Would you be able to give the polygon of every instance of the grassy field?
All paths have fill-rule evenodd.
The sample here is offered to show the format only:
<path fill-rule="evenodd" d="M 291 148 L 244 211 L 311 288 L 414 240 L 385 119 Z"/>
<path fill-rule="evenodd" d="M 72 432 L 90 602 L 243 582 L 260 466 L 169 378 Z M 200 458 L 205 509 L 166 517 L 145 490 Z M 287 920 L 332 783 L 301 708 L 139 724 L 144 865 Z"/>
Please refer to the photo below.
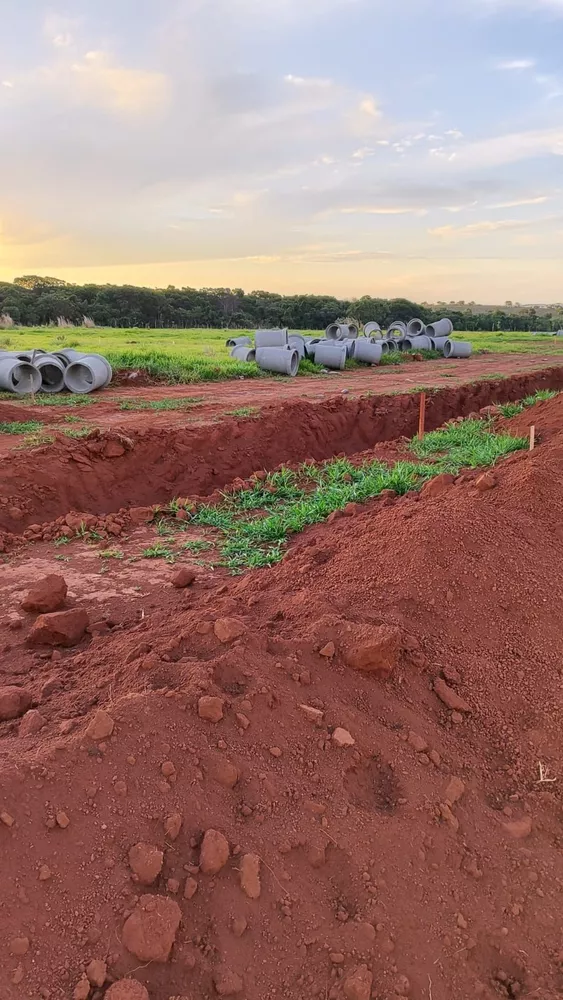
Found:
<path fill-rule="evenodd" d="M 262 374 L 257 366 L 244 364 L 231 359 L 225 343 L 230 331 L 211 329 L 173 330 L 167 329 L 154 330 L 99 328 L 94 329 L 76 328 L 65 330 L 53 327 L 0 330 L 0 350 L 20 350 L 40 347 L 46 350 L 57 350 L 67 347 L 104 354 L 116 369 L 144 369 L 153 375 L 167 378 L 173 382 L 195 382 L 240 377 L 258 377 Z M 529 353 L 547 355 L 563 354 L 563 338 L 504 332 L 492 333 L 473 333 L 455 332 L 454 338 L 471 340 L 475 351 L 484 350 L 494 353 Z M 315 367 L 307 361 L 301 370 L 312 373 Z M 232 331 L 234 337 L 252 331 Z M 390 363 L 401 363 L 400 356 L 392 359 Z M 312 335 L 319 335 L 319 331 L 302 331 Z"/>

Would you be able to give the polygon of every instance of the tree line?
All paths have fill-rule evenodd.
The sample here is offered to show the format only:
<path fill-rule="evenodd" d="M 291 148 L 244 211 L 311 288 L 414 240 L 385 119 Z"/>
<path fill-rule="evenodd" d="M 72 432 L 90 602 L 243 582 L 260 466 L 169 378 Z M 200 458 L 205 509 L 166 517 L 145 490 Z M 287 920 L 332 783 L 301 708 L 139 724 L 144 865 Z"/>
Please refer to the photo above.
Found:
<path fill-rule="evenodd" d="M 353 317 L 363 323 L 375 320 L 385 329 L 392 321 L 419 317 L 427 323 L 448 315 L 457 330 L 480 331 L 540 331 L 553 332 L 563 327 L 563 306 L 537 312 L 533 307 L 522 307 L 518 310 L 495 308 L 488 311 L 480 307 L 419 304 L 404 298 L 389 299 L 367 296 L 355 299 L 340 299 L 326 295 L 283 295 L 261 291 L 246 293 L 241 289 L 173 287 L 157 289 L 127 285 L 123 286 L 68 283 L 60 279 L 27 275 L 10 282 L 0 282 L 0 313 L 9 316 L 16 325 L 35 326 L 56 323 L 59 318 L 78 325 L 87 317 L 99 326 L 126 328 L 208 328 L 242 329 L 286 327 L 293 329 L 321 330 L 338 318 Z"/>

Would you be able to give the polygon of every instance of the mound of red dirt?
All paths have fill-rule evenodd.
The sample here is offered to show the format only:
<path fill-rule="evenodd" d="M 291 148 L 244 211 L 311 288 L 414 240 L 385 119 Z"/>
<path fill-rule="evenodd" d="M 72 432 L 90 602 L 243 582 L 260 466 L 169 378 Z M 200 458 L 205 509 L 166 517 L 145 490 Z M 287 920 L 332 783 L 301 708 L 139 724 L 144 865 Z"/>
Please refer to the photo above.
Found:
<path fill-rule="evenodd" d="M 379 500 L 300 536 L 281 565 L 190 596 L 190 608 L 179 590 L 177 612 L 155 609 L 129 629 L 93 638 L 87 649 L 44 661 L 45 681 L 58 677 L 32 704 L 43 720 L 38 732 L 15 719 L 2 724 L 4 769 L 0 779 L 0 839 L 3 851 L 0 939 L 4 942 L 2 997 L 98 1000 L 115 980 L 134 979 L 147 988 L 150 1000 L 190 1000 L 228 996 L 252 1000 L 396 1000 L 441 1000 L 529 996 L 553 1000 L 563 991 L 561 809 L 561 669 L 563 649 L 558 598 L 563 586 L 563 434 L 558 433 L 535 451 L 513 456 L 497 469 L 488 489 L 476 488 L 477 473 L 443 484 L 438 495 Z"/>

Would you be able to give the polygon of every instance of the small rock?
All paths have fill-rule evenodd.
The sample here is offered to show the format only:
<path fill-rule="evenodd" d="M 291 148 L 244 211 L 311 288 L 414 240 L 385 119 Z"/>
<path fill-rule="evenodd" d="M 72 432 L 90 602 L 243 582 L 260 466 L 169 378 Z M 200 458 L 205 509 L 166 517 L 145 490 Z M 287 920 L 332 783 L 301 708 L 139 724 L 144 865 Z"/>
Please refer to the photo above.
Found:
<path fill-rule="evenodd" d="M 18 732 L 18 737 L 23 738 L 28 737 L 36 734 L 45 726 L 47 721 L 39 711 L 31 709 L 23 717 L 19 725 Z"/>
<path fill-rule="evenodd" d="M 449 804 L 447 803 L 440 803 L 439 808 L 442 818 L 456 833 L 459 829 L 459 822 L 457 818 L 453 813 Z"/>
<path fill-rule="evenodd" d="M 125 448 L 118 440 L 108 440 L 104 447 L 103 454 L 105 458 L 115 458 L 123 456 L 125 453 Z"/>
<path fill-rule="evenodd" d="M 12 955 L 17 956 L 23 956 L 28 952 L 30 945 L 29 937 L 18 937 L 11 940 L 9 944 L 9 950 Z"/>
<path fill-rule="evenodd" d="M 179 880 L 173 878 L 169 878 L 166 883 L 166 887 L 168 891 L 172 894 L 177 894 L 179 890 L 180 886 Z"/>
<path fill-rule="evenodd" d="M 427 740 L 422 737 L 414 732 L 410 730 L 408 737 L 408 743 L 419 753 L 425 752 L 428 748 L 428 744 Z"/>
<path fill-rule="evenodd" d="M 193 898 L 196 893 L 198 888 L 198 884 L 196 880 L 192 877 L 188 877 L 185 884 L 184 891 L 184 898 L 189 900 Z"/>
<path fill-rule="evenodd" d="M 182 567 L 172 576 L 171 581 L 173 587 L 177 589 L 183 589 L 188 587 L 195 581 L 196 577 L 195 571 L 187 567 Z"/>
<path fill-rule="evenodd" d="M 225 618 L 216 620 L 213 627 L 215 635 L 220 642 L 225 644 L 230 643 L 245 633 L 246 627 L 242 621 L 232 618 Z"/>
<path fill-rule="evenodd" d="M 258 899 L 261 893 L 260 870 L 260 859 L 257 855 L 251 854 L 247 854 L 242 857 L 240 867 L 240 880 L 241 888 L 250 899 Z"/>
<path fill-rule="evenodd" d="M 335 645 L 333 641 L 328 641 L 319 651 L 319 655 L 328 658 L 334 657 L 335 653 Z"/>
<path fill-rule="evenodd" d="M 355 630 L 356 634 L 345 654 L 346 663 L 352 668 L 364 672 L 373 672 L 386 676 L 390 675 L 397 665 L 401 644 L 401 634 L 398 628 L 390 626 L 380 625 L 382 626 L 360 626 Z"/>
<path fill-rule="evenodd" d="M 206 874 L 213 875 L 217 874 L 228 862 L 230 855 L 229 843 L 223 834 L 214 829 L 210 829 L 205 832 L 200 851 L 200 867 L 202 872 Z"/>
<path fill-rule="evenodd" d="M 336 746 L 341 747 L 349 747 L 355 745 L 355 740 L 348 731 L 338 726 L 334 731 L 332 735 L 332 739 Z"/>
<path fill-rule="evenodd" d="M 247 716 L 242 713 L 236 713 L 235 717 L 237 722 L 241 729 L 246 730 L 250 725 L 250 721 Z"/>
<path fill-rule="evenodd" d="M 7 721 L 17 718 L 22 715 L 30 708 L 32 701 L 32 694 L 24 689 L 13 686 L 4 686 L 0 688 L 0 721 Z"/>
<path fill-rule="evenodd" d="M 27 639 L 29 645 L 44 645 L 70 647 L 77 644 L 83 637 L 89 622 L 88 615 L 84 609 L 77 608 L 69 610 L 40 615 L 33 625 Z"/>
<path fill-rule="evenodd" d="M 495 488 L 499 484 L 494 474 L 490 472 L 486 472 L 475 479 L 475 485 L 478 491 L 485 492 Z"/>
<path fill-rule="evenodd" d="M 104 1000 L 149 1000 L 149 995 L 148 991 L 142 984 L 135 980 L 129 979 L 122 979 L 112 985 L 105 994 Z"/>
<path fill-rule="evenodd" d="M 44 882 L 42 881 L 47 881 L 52 877 L 52 873 L 47 865 L 42 865 L 39 870 L 38 877 L 39 881 Z"/>
<path fill-rule="evenodd" d="M 181 910 L 176 902 L 167 897 L 159 896 L 143 895 L 132 913 L 125 922 L 122 934 L 122 941 L 125 948 L 141 962 L 166 962 L 170 955 L 181 919 Z M 114 995 L 110 1000 L 116 1000 Z"/>
<path fill-rule="evenodd" d="M 163 852 L 155 846 L 144 843 L 138 843 L 130 848 L 129 853 L 129 864 L 133 872 L 141 884 L 148 886 L 153 884 L 161 872 L 164 858 Z"/>
<path fill-rule="evenodd" d="M 78 983 L 75 987 L 73 993 L 73 1000 L 88 1000 L 90 993 L 90 984 L 87 978 L 84 976 Z"/>
<path fill-rule="evenodd" d="M 275 746 L 269 748 L 269 751 L 271 755 L 275 758 L 280 758 L 282 755 L 282 751 L 279 747 Z"/>
<path fill-rule="evenodd" d="M 107 966 L 105 962 L 101 960 L 92 960 L 86 968 L 86 974 L 91 985 L 95 987 L 102 987 L 106 981 L 107 975 Z"/>
<path fill-rule="evenodd" d="M 101 709 L 96 712 L 86 731 L 86 735 L 95 741 L 100 741 L 109 738 L 113 733 L 115 726 L 113 719 L 105 710 Z"/>
<path fill-rule="evenodd" d="M 179 813 L 174 813 L 167 817 L 164 822 L 165 835 L 168 840 L 175 841 L 179 835 L 182 827 L 183 819 L 182 815 Z"/>
<path fill-rule="evenodd" d="M 29 612 L 44 613 L 54 612 L 63 607 L 67 594 L 68 587 L 65 580 L 61 575 L 52 574 L 43 578 L 32 586 L 21 602 L 22 609 Z"/>
<path fill-rule="evenodd" d="M 13 973 L 11 978 L 11 982 L 15 985 L 19 985 L 23 980 L 25 975 L 23 965 L 22 967 L 21 962 L 16 968 Z"/>
<path fill-rule="evenodd" d="M 324 717 L 324 712 L 309 705 L 301 704 L 299 708 L 306 718 L 310 721 L 315 723 L 323 721 Z"/>
<path fill-rule="evenodd" d="M 212 763 L 210 767 L 210 774 L 215 781 L 222 786 L 230 789 L 234 788 L 238 781 L 240 776 L 237 767 L 229 761 L 222 757 L 217 757 Z"/>
<path fill-rule="evenodd" d="M 451 710 L 467 713 L 471 712 L 471 708 L 467 702 L 460 696 L 441 678 L 434 679 L 434 690 L 439 699 Z"/>
<path fill-rule="evenodd" d="M 508 835 L 514 839 L 518 840 L 527 838 L 531 834 L 533 827 L 532 818 L 528 816 L 523 817 L 523 818 L 502 824 Z"/>
<path fill-rule="evenodd" d="M 56 817 L 55 817 L 57 825 L 62 829 L 66 829 L 70 824 L 70 820 L 68 816 L 64 811 L 61 810 L 56 813 Z"/>
<path fill-rule="evenodd" d="M 442 495 L 451 488 L 455 481 L 455 477 L 451 474 L 443 473 L 429 480 L 421 490 L 421 496 L 428 498 L 434 498 Z"/>
<path fill-rule="evenodd" d="M 346 1000 L 370 1000 L 373 975 L 366 965 L 362 965 L 356 969 L 345 979 L 343 990 Z"/>
<path fill-rule="evenodd" d="M 457 777 L 452 777 L 446 789 L 445 796 L 446 802 L 452 805 L 459 801 L 462 797 L 465 791 L 465 785 L 463 781 Z"/>
<path fill-rule="evenodd" d="M 232 930 L 235 937 L 240 938 L 244 933 L 248 925 L 246 919 L 240 916 L 233 918 L 232 924 Z"/>
<path fill-rule="evenodd" d="M 198 702 L 198 714 L 201 719 L 213 723 L 218 723 L 223 717 L 223 711 L 224 701 L 222 698 L 210 696 L 202 696 Z"/>
<path fill-rule="evenodd" d="M 215 989 L 218 995 L 227 997 L 234 996 L 242 992 L 244 984 L 242 978 L 237 974 L 229 970 L 218 970 L 213 977 Z"/>
<path fill-rule="evenodd" d="M 3 810 L 0 813 L 0 822 L 5 826 L 9 828 L 13 827 L 15 821 L 13 817 L 7 811 Z"/>

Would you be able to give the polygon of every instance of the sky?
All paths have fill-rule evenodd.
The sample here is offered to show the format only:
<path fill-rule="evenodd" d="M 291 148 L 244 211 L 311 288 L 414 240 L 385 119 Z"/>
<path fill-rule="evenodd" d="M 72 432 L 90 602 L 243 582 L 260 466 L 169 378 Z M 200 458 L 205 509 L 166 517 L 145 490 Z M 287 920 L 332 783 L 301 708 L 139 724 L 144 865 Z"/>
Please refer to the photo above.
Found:
<path fill-rule="evenodd" d="M 563 0 L 212 0 L 0 0 L 0 281 L 31 273 L 56 275 L 69 281 L 261 289 L 290 293 L 404 296 L 420 301 L 559 302 L 563 294 Z"/>

